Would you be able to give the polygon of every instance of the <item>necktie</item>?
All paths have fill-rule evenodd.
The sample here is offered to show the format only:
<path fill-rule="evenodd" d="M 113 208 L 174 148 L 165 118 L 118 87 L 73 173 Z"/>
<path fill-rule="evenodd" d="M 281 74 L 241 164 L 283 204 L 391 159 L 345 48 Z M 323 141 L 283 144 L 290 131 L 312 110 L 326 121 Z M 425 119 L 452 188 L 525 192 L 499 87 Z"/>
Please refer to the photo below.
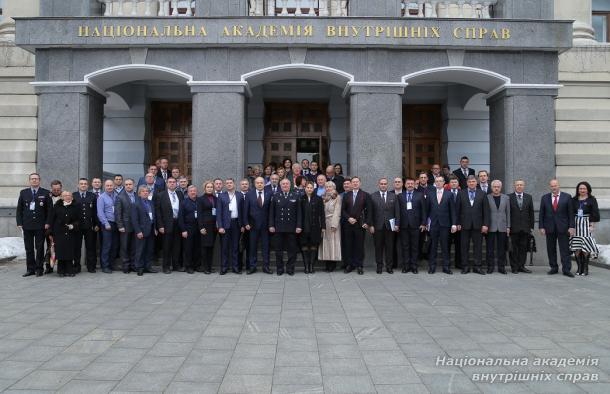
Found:
<path fill-rule="evenodd" d="M 408 192 L 407 195 L 407 202 L 411 202 L 412 197 L 412 193 L 410 192 Z"/>
<path fill-rule="evenodd" d="M 473 191 L 469 191 L 469 198 L 471 202 L 474 200 L 475 194 Z"/>
<path fill-rule="evenodd" d="M 518 194 L 518 204 L 519 208 L 522 208 L 523 202 L 522 195 L 520 194 Z"/>
<path fill-rule="evenodd" d="M 175 203 L 176 201 L 176 194 L 174 193 L 170 193 L 172 198 L 172 202 Z"/>
<path fill-rule="evenodd" d="M 95 193 L 97 198 L 99 198 L 99 193 L 100 195 L 99 191 L 96 191 Z"/>
<path fill-rule="evenodd" d="M 384 192 L 383 191 L 382 196 L 385 204 L 386 201 L 387 203 L 386 197 L 386 193 Z"/>
<path fill-rule="evenodd" d="M 558 198 L 559 196 L 557 195 L 552 196 L 554 197 L 553 204 L 553 210 L 556 212 L 558 208 Z"/>
<path fill-rule="evenodd" d="M 441 204 L 442 196 L 442 190 L 437 190 L 437 201 L 439 205 Z"/>
<path fill-rule="evenodd" d="M 263 204 L 262 195 L 261 191 L 258 191 L 258 196 L 257 200 L 258 206 L 262 208 Z"/>
<path fill-rule="evenodd" d="M 356 202 L 357 192 L 353 192 L 353 204 L 355 205 Z"/>
<path fill-rule="evenodd" d="M 457 196 L 457 189 L 453 189 L 453 197 L 454 201 L 456 200 Z"/>
<path fill-rule="evenodd" d="M 466 178 L 468 177 L 468 173 L 467 169 L 463 169 L 463 173 Z"/>
<path fill-rule="evenodd" d="M 81 199 L 85 200 L 84 199 L 85 197 L 85 193 L 81 193 Z"/>

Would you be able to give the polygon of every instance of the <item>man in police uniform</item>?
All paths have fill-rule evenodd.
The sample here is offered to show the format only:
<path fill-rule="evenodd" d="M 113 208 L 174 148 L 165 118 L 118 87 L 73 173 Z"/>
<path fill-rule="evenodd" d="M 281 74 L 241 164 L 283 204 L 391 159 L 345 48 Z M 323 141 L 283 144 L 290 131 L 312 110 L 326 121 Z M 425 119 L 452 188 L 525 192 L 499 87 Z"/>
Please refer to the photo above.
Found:
<path fill-rule="evenodd" d="M 43 275 L 44 248 L 45 232 L 49 227 L 45 222 L 51 208 L 50 191 L 40 187 L 40 175 L 36 173 L 32 173 L 29 177 L 30 187 L 22 190 L 19 197 L 16 213 L 16 219 L 17 225 L 23 232 L 26 255 L 26 272 L 23 277 L 34 275 L 39 276 Z"/>
<path fill-rule="evenodd" d="M 73 193 L 74 200 L 80 207 L 79 211 L 80 215 L 80 220 L 74 254 L 75 258 L 74 263 L 74 273 L 81 273 L 81 258 L 82 240 L 85 239 L 86 261 L 86 265 L 88 272 L 95 273 L 97 261 L 96 252 L 96 245 L 97 233 L 99 229 L 99 222 L 97 216 L 97 200 L 96 195 L 92 192 L 88 191 L 89 186 L 87 178 L 79 178 L 78 191 Z"/>
<path fill-rule="evenodd" d="M 274 245 L 276 253 L 277 275 L 280 276 L 286 271 L 290 276 L 294 275 L 297 250 L 296 234 L 301 233 L 302 226 L 301 207 L 298 194 L 290 191 L 290 181 L 284 178 L 280 183 L 280 187 L 281 191 L 272 196 L 269 212 L 269 229 L 270 233 L 274 234 Z M 288 261 L 285 269 L 283 261 L 283 251 L 286 250 L 288 255 Z"/>

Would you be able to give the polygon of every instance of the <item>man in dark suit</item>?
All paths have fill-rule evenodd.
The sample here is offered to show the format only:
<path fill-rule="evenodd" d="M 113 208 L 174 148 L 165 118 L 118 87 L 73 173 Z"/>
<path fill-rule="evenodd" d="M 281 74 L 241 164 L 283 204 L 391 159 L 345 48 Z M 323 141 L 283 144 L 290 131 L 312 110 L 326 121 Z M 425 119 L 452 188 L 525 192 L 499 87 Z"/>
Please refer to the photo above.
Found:
<path fill-rule="evenodd" d="M 435 188 L 434 183 L 430 184 L 429 185 L 428 178 L 428 174 L 424 172 L 420 172 L 418 180 L 419 180 L 419 185 L 416 190 L 423 194 L 425 198 L 426 197 L 428 193 L 434 192 Z"/>
<path fill-rule="evenodd" d="M 477 181 L 474 175 L 469 175 L 467 182 L 467 188 L 461 191 L 458 201 L 459 205 L 458 228 L 461 232 L 461 241 L 462 263 L 463 265 L 462 274 L 467 274 L 470 270 L 469 255 L 470 241 L 472 240 L 474 245 L 473 249 L 474 257 L 474 268 L 472 271 L 481 275 L 485 274 L 482 270 L 482 235 L 488 232 L 490 214 L 489 203 L 486 194 L 481 190 L 476 188 Z"/>
<path fill-rule="evenodd" d="M 429 261 L 429 273 L 434 274 L 436 270 L 437 253 L 439 240 L 441 245 L 441 250 L 443 257 L 443 272 L 451 276 L 449 252 L 449 237 L 450 233 L 456 234 L 457 228 L 457 218 L 456 205 L 453 201 L 453 196 L 452 192 L 444 188 L 444 176 L 440 175 L 435 178 L 435 191 L 429 194 L 427 201 L 427 209 L 429 220 L 429 230 L 431 238 L 431 247 Z"/>
<path fill-rule="evenodd" d="M 349 273 L 355 269 L 357 269 L 359 275 L 363 275 L 364 246 L 365 232 L 371 224 L 371 204 L 370 195 L 364 191 L 360 190 L 361 183 L 359 177 L 352 177 L 352 191 L 344 195 L 342 203 L 342 217 L 346 220 L 345 227 L 345 249 L 347 256 L 347 261 L 349 265 L 345 268 L 345 273 Z"/>
<path fill-rule="evenodd" d="M 169 163 L 167 158 L 162 157 L 158 160 L 159 164 L 158 170 L 156 176 L 162 180 L 164 185 L 171 176 L 171 173 L 169 169 Z"/>
<path fill-rule="evenodd" d="M 74 257 L 75 256 L 73 273 L 77 273 L 81 272 L 81 259 L 82 241 L 85 240 L 86 262 L 86 266 L 89 273 L 96 273 L 96 263 L 97 265 L 96 248 L 97 233 L 99 230 L 99 222 L 97 218 L 97 200 L 96 195 L 88 190 L 89 186 L 87 178 L 79 178 L 78 191 L 74 192 L 73 196 L 75 203 L 79 206 L 80 220 L 77 233 L 77 240 L 75 243 Z"/>
<path fill-rule="evenodd" d="M 574 236 L 575 232 L 575 216 L 570 195 L 566 193 L 561 192 L 559 183 L 557 179 L 553 179 L 548 183 L 552 193 L 545 194 L 541 199 L 539 215 L 539 227 L 541 234 L 546 236 L 547 251 L 549 262 L 551 269 L 547 274 L 552 275 L 558 273 L 557 252 L 557 244 L 559 245 L 562 267 L 562 271 L 565 276 L 574 277 L 571 271 L 571 260 L 569 246 L 569 237 Z"/>
<path fill-rule="evenodd" d="M 138 197 L 132 206 L 131 213 L 132 213 L 131 222 L 136 237 L 135 246 L 136 253 L 135 256 L 135 266 L 138 276 L 142 276 L 144 272 L 151 273 L 158 273 L 152 267 L 152 261 L 154 252 L 155 222 L 154 206 L 148 195 L 148 189 L 145 185 L 138 188 Z"/>
<path fill-rule="evenodd" d="M 478 178 L 479 184 L 478 182 L 477 188 L 483 191 L 487 194 L 491 194 L 492 192 L 492 188 L 490 183 L 489 182 L 489 175 L 487 171 L 485 170 L 480 170 L 478 173 Z"/>
<path fill-rule="evenodd" d="M 280 191 L 279 180 L 280 182 L 279 176 L 276 174 L 272 174 L 270 177 L 270 184 L 265 186 L 265 192 L 269 193 L 272 197 L 276 192 Z"/>
<path fill-rule="evenodd" d="M 46 224 L 46 220 L 52 207 L 49 190 L 40 187 L 40 176 L 37 172 L 29 175 L 30 187 L 21 190 L 18 201 L 16 212 L 16 218 L 17 226 L 23 231 L 24 242 L 26 253 L 26 272 L 23 277 L 34 275 L 39 276 L 43 275 L 44 250 L 45 232 L 50 226 Z"/>
<path fill-rule="evenodd" d="M 402 262 L 402 249 L 400 238 L 400 233 L 395 231 L 393 234 L 394 236 L 393 264 L 392 269 L 397 269 L 399 261 Z M 388 193 L 394 194 L 400 197 L 403 193 L 404 189 L 404 182 L 402 177 L 395 177 L 393 181 L 393 189 Z"/>
<path fill-rule="evenodd" d="M 156 218 L 156 223 L 157 229 L 162 238 L 163 260 L 162 267 L 164 274 L 169 274 L 173 271 L 184 271 L 180 264 L 181 244 L 181 232 L 178 224 L 178 220 L 180 211 L 180 203 L 184 198 L 182 192 L 177 190 L 177 182 L 175 178 L 169 177 L 166 184 L 168 188 L 164 191 L 159 193 L 155 202 Z M 193 267 L 197 269 L 201 267 Z"/>
<path fill-rule="evenodd" d="M 277 275 L 280 276 L 286 271 L 289 276 L 294 275 L 297 251 L 296 234 L 300 234 L 302 230 L 301 206 L 298 194 L 290 191 L 290 182 L 287 178 L 280 181 L 280 191 L 271 197 L 271 201 L 269 209 L 269 217 L 268 224 L 270 233 L 274 234 L 274 248 L 276 253 Z M 283 253 L 286 249 L 288 256 L 288 261 L 286 267 L 284 267 L 283 258 Z"/>
<path fill-rule="evenodd" d="M 467 178 L 471 175 L 475 176 L 475 170 L 469 167 L 469 159 L 467 156 L 463 156 L 460 160 L 460 167 L 453 172 L 453 173 L 458 179 L 461 189 L 467 189 Z"/>
<path fill-rule="evenodd" d="M 256 177 L 254 183 L 255 188 L 248 192 L 245 200 L 243 218 L 243 223 L 245 228 L 249 233 L 249 269 L 247 274 L 252 274 L 256 272 L 257 268 L 257 254 L 259 241 L 261 242 L 263 261 L 263 272 L 269 274 L 273 273 L 270 268 L 269 234 L 268 229 L 269 209 L 272 195 L 270 191 L 265 190 L 263 177 Z"/>
<path fill-rule="evenodd" d="M 130 270 L 135 270 L 135 235 L 133 226 L 131 221 L 132 215 L 132 207 L 137 198 L 134 191 L 134 181 L 131 179 L 126 179 L 124 183 L 124 190 L 115 198 L 115 218 L 117 227 L 119 232 L 120 242 L 120 254 L 122 262 L 122 272 L 128 274 Z"/>
<path fill-rule="evenodd" d="M 372 220 L 372 225 L 369 230 L 373 235 L 375 250 L 375 256 L 377 268 L 377 274 L 381 274 L 383 270 L 384 258 L 385 253 L 385 264 L 386 270 L 389 274 L 393 274 L 393 267 L 394 235 L 397 226 L 390 223 L 390 219 L 397 221 L 397 208 L 399 196 L 388 192 L 388 182 L 387 178 L 381 178 L 378 182 L 379 191 L 371 194 Z"/>
<path fill-rule="evenodd" d="M 400 238 L 400 242 L 402 250 L 402 273 L 406 273 L 410 271 L 417 275 L 418 271 L 419 238 L 425 227 L 427 214 L 426 211 L 426 199 L 423 194 L 415 189 L 415 180 L 411 178 L 407 178 L 405 182 L 406 186 L 406 190 L 402 193 L 398 194 L 398 203 L 396 215 L 396 225 L 399 229 Z"/>
<path fill-rule="evenodd" d="M 165 181 L 161 178 L 157 176 L 158 172 L 158 167 L 154 164 L 149 166 L 147 174 L 140 178 L 138 182 L 137 187 L 139 190 L 139 186 L 148 184 L 149 188 L 149 194 L 151 194 L 150 191 L 153 190 L 153 184 L 154 186 L 154 191 L 159 192 L 165 189 Z M 152 177 L 149 179 L 146 178 L 149 173 Z"/>
<path fill-rule="evenodd" d="M 243 268 L 245 259 L 245 265 L 247 272 L 249 269 L 249 252 L 250 248 L 249 243 L 249 237 L 250 235 L 248 231 L 242 231 L 240 238 L 238 256 L 238 267 L 241 272 Z M 250 188 L 250 180 L 247 178 L 243 178 L 240 182 L 240 189 L 238 193 L 240 203 L 242 212 L 244 211 L 245 207 L 245 203 L 246 197 Z M 244 227 L 243 222 L 241 227 Z"/>
<path fill-rule="evenodd" d="M 331 181 L 335 183 L 337 192 L 340 194 L 344 191 L 343 185 L 344 179 L 344 177 L 336 174 L 335 170 L 333 165 L 328 165 L 325 172 L 326 174 L 327 181 Z"/>
<path fill-rule="evenodd" d="M 235 189 L 235 183 L 232 178 L 228 178 L 225 182 L 226 191 L 219 195 L 217 203 L 217 226 L 222 242 L 222 262 L 220 274 L 225 275 L 231 265 L 233 274 L 241 274 L 238 264 L 239 238 L 243 230 L 242 223 L 242 210 L 241 197 Z"/>
<path fill-rule="evenodd" d="M 535 224 L 535 216 L 532 195 L 524 193 L 525 187 L 525 180 L 519 179 L 514 182 L 514 193 L 509 194 L 511 231 L 510 238 L 512 244 L 511 261 L 510 261 L 512 273 L 516 274 L 517 272 L 532 273 L 525 266 L 527 255 L 529 238 Z"/>
<path fill-rule="evenodd" d="M 459 214 L 459 206 L 458 201 L 460 189 L 459 184 L 459 180 L 452 172 L 449 176 L 449 187 L 448 189 L 451 193 L 453 207 L 452 207 L 455 214 L 456 220 L 452 223 L 457 223 L 457 218 Z M 455 245 L 454 246 L 454 252 L 455 268 L 462 270 L 461 258 L 461 254 L 460 241 L 461 233 L 457 231 L 450 234 L 449 241 L 449 252 L 451 248 L 451 244 Z"/>

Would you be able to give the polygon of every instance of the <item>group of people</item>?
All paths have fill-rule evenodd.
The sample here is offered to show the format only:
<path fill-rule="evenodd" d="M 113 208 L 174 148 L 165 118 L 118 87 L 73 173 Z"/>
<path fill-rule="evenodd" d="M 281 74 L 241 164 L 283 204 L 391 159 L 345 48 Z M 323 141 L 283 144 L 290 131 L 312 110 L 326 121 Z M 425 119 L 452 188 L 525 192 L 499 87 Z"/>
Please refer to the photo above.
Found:
<path fill-rule="evenodd" d="M 219 273 L 254 274 L 261 265 L 264 273 L 271 274 L 271 248 L 275 251 L 277 275 L 295 275 L 297 255 L 302 255 L 305 273 L 313 274 L 316 261 L 323 263 L 327 272 L 333 272 L 339 263 L 346 274 L 355 271 L 362 276 L 366 233 L 372 234 L 377 274 L 391 273 L 400 266 L 402 272 L 418 274 L 421 259 L 428 259 L 428 274 L 435 274 L 440 246 L 442 272 L 451 275 L 450 250 L 454 248 L 454 267 L 463 273 L 491 274 L 495 271 L 505 275 L 508 256 L 512 273 L 530 273 L 525 264 L 535 223 L 533 198 L 525 190 L 525 182 L 519 179 L 514 182 L 514 192 L 504 195 L 501 180 L 490 181 L 488 171 L 469 168 L 469 158 L 462 157 L 459 168 L 450 173 L 448 166 L 433 165 L 429 172 L 422 172 L 417 179 L 409 178 L 379 179 L 377 191 L 368 193 L 361 189 L 360 177 L 344 177 L 341 165 L 329 166 L 321 174 L 316 161 L 293 163 L 288 159 L 278 166 L 271 164 L 261 172 L 260 168 L 249 168 L 247 176 L 238 182 L 231 178 L 205 181 L 201 189 L 189 184 L 178 168 L 169 169 L 167 159 L 161 158 L 137 181 L 117 175 L 112 179 L 79 179 L 77 192 L 63 191 L 60 180 L 51 181 L 51 191 L 42 188 L 40 176 L 35 172 L 29 175 L 29 187 L 20 192 L 15 220 L 23 232 L 27 262 L 26 276 L 48 274 L 54 272 L 49 257 L 54 251 L 59 276 L 73 276 L 81 271 L 81 254 L 84 239 L 86 269 L 96 273 L 98 255 L 103 273 L 113 273 L 115 258 L 120 258 L 120 270 L 127 274 L 134 271 L 139 275 L 157 272 L 152 265 L 156 252 L 162 256 L 162 271 L 169 275 L 172 271 L 214 273 L 215 252 L 220 254 Z M 594 224 L 600 220 L 597 203 L 587 182 L 578 183 L 574 197 L 561 191 L 557 179 L 549 181 L 550 192 L 541 198 L 539 214 L 539 230 L 546 237 L 550 274 L 558 274 L 557 244 L 559 248 L 563 275 L 572 277 L 570 255 L 575 254 L 578 275 L 588 275 L 588 261 L 599 253 L 593 237 Z M 483 242 L 487 247 L 483 267 Z"/>

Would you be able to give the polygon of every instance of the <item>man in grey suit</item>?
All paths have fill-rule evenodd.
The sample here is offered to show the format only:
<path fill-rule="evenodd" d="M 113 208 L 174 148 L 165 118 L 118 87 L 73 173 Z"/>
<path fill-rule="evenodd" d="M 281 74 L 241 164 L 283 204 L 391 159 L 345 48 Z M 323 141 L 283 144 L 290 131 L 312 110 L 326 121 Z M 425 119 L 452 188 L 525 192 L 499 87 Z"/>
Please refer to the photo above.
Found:
<path fill-rule="evenodd" d="M 532 196 L 524 192 L 525 188 L 525 180 L 519 179 L 514 182 L 514 193 L 509 194 L 511 221 L 510 239 L 512 244 L 511 261 L 510 261 L 512 273 L 517 274 L 518 272 L 527 273 L 531 273 L 531 271 L 525 267 L 528 249 L 528 244 L 530 236 L 535 225 L 535 216 Z"/>
<path fill-rule="evenodd" d="M 131 217 L 132 206 L 135 202 L 134 184 L 134 180 L 129 178 L 124 181 L 124 188 L 118 195 L 115 202 L 115 217 L 120 239 L 120 254 L 122 262 L 122 271 L 127 274 L 131 270 L 135 270 L 134 262 L 135 258 L 135 237 Z"/>
<path fill-rule="evenodd" d="M 375 248 L 375 256 L 377 267 L 376 274 L 381 274 L 383 270 L 383 262 L 385 253 L 385 264 L 386 270 L 389 274 L 393 274 L 393 262 L 394 240 L 395 239 L 394 230 L 390 224 L 390 219 L 395 219 L 396 208 L 399 196 L 393 193 L 388 192 L 388 182 L 387 178 L 381 178 L 378 183 L 379 191 L 371 195 L 372 207 L 373 226 L 369 230 L 373 236 Z"/>
<path fill-rule="evenodd" d="M 491 193 L 487 197 L 489 204 L 490 216 L 489 227 L 487 235 L 487 274 L 493 273 L 495 264 L 495 255 L 497 255 L 497 268 L 499 273 L 506 274 L 505 263 L 506 265 L 506 246 L 507 238 L 510 234 L 510 205 L 508 196 L 501 193 L 502 186 L 502 182 L 498 180 L 491 181 Z"/>

